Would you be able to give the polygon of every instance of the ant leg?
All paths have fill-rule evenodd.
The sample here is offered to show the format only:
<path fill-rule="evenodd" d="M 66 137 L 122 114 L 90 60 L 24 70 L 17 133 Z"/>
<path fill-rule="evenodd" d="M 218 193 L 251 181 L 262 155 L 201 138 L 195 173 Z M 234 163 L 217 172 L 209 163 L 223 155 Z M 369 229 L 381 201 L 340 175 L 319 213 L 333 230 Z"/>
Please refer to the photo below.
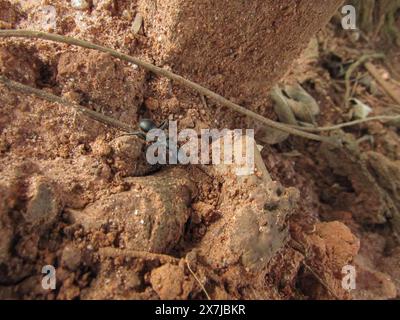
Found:
<path fill-rule="evenodd" d="M 162 130 L 166 129 L 168 126 L 168 120 L 164 120 L 158 128 Z"/>

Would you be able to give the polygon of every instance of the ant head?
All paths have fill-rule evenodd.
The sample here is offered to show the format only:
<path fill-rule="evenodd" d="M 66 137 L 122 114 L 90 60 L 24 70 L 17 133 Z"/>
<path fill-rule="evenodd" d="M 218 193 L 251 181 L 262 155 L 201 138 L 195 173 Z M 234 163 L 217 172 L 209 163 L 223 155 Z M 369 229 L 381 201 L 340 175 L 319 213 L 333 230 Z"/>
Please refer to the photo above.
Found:
<path fill-rule="evenodd" d="M 152 120 L 148 119 L 142 119 L 139 123 L 140 128 L 145 132 L 149 132 L 150 130 L 158 128 L 157 127 L 157 125 Z"/>

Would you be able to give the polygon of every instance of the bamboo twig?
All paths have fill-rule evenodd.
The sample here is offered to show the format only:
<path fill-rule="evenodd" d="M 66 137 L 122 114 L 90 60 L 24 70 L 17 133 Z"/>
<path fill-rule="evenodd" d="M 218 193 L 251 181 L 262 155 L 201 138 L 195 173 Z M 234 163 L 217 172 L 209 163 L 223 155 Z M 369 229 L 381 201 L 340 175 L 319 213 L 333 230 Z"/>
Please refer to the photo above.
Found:
<path fill-rule="evenodd" d="M 112 49 L 91 43 L 90 42 L 69 37 L 37 31 L 27 30 L 0 30 L 0 37 L 13 37 L 32 38 L 48 40 L 78 46 L 85 48 L 107 53 L 114 57 L 140 66 L 147 70 L 181 84 L 194 90 L 237 112 L 254 119 L 272 128 L 294 135 L 313 140 L 333 144 L 337 144 L 337 142 L 331 138 L 308 133 L 264 117 L 256 113 L 230 101 L 218 94 L 196 83 L 186 79 L 174 73 L 134 57 L 124 54 Z"/>

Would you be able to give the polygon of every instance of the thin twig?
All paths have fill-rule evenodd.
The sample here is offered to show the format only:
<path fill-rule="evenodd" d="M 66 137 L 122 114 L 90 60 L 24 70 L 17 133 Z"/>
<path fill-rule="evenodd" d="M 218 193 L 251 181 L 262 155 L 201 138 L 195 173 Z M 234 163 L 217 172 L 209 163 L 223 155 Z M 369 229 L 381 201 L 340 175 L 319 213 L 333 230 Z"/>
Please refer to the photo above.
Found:
<path fill-rule="evenodd" d="M 179 264 L 179 259 L 168 255 L 152 253 L 144 251 L 140 251 L 127 249 L 122 249 L 110 247 L 106 247 L 104 248 L 100 248 L 98 252 L 101 256 L 115 258 L 123 256 L 133 258 L 148 260 L 156 260 L 162 263 Z"/>
<path fill-rule="evenodd" d="M 383 115 L 384 116 L 379 116 L 371 117 L 364 119 L 356 120 L 332 126 L 320 127 L 304 127 L 296 126 L 295 128 L 309 132 L 321 132 L 332 131 L 347 127 L 353 126 L 368 122 L 375 121 L 391 121 L 400 120 L 400 115 L 393 116 L 389 116 Z"/>
<path fill-rule="evenodd" d="M 324 280 L 311 268 L 308 264 L 304 262 L 305 263 L 303 263 L 306 269 L 318 280 L 321 284 L 336 300 L 340 300 L 340 299 L 336 294 Z"/>
<path fill-rule="evenodd" d="M 344 101 L 346 109 L 347 110 L 349 106 L 349 103 L 351 91 L 350 80 L 353 73 L 358 67 L 362 65 L 366 62 L 372 59 L 381 59 L 385 58 L 385 55 L 380 53 L 376 53 L 374 54 L 367 54 L 362 56 L 354 63 L 349 67 L 346 73 L 345 78 L 345 84 L 346 88 L 345 95 L 345 101 Z"/>
<path fill-rule="evenodd" d="M 112 49 L 91 43 L 86 41 L 64 36 L 37 31 L 27 30 L 0 30 L 0 37 L 16 37 L 41 39 L 74 45 L 107 53 L 114 57 L 140 66 L 149 71 L 177 82 L 198 92 L 235 111 L 259 121 L 268 126 L 281 131 L 294 135 L 313 140 L 327 143 L 336 144 L 336 141 L 331 138 L 321 136 L 305 132 L 294 128 L 282 123 L 280 123 L 264 117 L 256 113 L 230 101 L 218 94 L 196 83 L 186 79 L 174 73 L 134 57 L 124 54 Z"/>
<path fill-rule="evenodd" d="M 186 264 L 188 268 L 188 269 L 200 286 L 202 290 L 206 296 L 208 300 L 212 300 L 211 299 L 203 284 L 201 283 L 200 279 L 199 279 L 191 268 L 189 262 L 186 260 L 185 259 Z"/>
<path fill-rule="evenodd" d="M 368 63 L 365 63 L 365 67 L 371 75 L 379 84 L 387 94 L 394 101 L 398 104 L 400 104 L 400 96 L 395 93 L 394 91 L 382 77 L 380 76 L 378 71 L 375 66 L 370 63 L 366 62 Z"/>
<path fill-rule="evenodd" d="M 207 109 L 208 109 L 208 105 L 205 97 L 203 94 L 200 94 L 200 97 L 204 108 Z"/>
<path fill-rule="evenodd" d="M 305 267 L 321 284 L 335 299 L 340 300 L 339 298 L 334 291 L 317 273 L 313 268 L 304 261 L 303 260 L 303 264 Z M 309 258 L 308 249 L 307 251 L 306 246 L 302 243 L 292 238 L 291 240 L 295 245 L 294 247 L 292 244 L 292 248 L 297 251 L 298 251 L 302 254 L 303 254 L 306 259 Z"/>
<path fill-rule="evenodd" d="M 87 108 L 71 102 L 67 100 L 42 90 L 31 87 L 11 80 L 0 74 L 0 83 L 2 83 L 9 88 L 27 94 L 32 94 L 38 97 L 51 102 L 56 103 L 72 108 L 86 116 L 92 119 L 125 132 L 130 133 L 135 132 L 134 128 L 130 127 L 129 125 L 111 117 L 102 114 Z"/>

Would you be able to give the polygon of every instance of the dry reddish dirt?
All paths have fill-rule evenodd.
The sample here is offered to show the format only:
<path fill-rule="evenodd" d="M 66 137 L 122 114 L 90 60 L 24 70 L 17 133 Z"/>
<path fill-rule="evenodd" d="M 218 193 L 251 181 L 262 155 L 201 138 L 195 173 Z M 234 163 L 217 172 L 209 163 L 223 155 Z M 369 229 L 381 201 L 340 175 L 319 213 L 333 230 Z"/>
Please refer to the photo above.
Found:
<path fill-rule="evenodd" d="M 239 180 L 232 166 L 168 166 L 155 173 L 144 158 L 145 144 L 137 137 L 121 136 L 120 132 L 88 119 L 68 108 L 0 87 L 0 299 L 206 299 L 208 294 L 212 299 L 391 299 L 399 296 L 400 271 L 398 243 L 400 202 L 400 142 L 396 126 L 368 123 L 339 133 L 346 142 L 346 149 L 338 149 L 292 137 L 272 146 L 263 144 L 266 130 L 257 124 L 165 79 L 104 54 L 50 42 L 2 38 L 0 42 L 0 73 L 14 80 L 48 91 L 137 127 L 140 118 L 149 117 L 160 123 L 166 119 L 179 120 L 178 128 L 255 128 L 257 141 L 264 146 L 254 175 Z M 86 10 L 73 9 L 68 1 L 0 1 L 0 28 L 40 29 L 96 42 L 180 73 L 213 89 L 267 117 L 277 119 L 268 90 L 283 74 L 328 17 L 327 13 L 342 1 L 324 1 L 315 6 L 309 1 L 291 1 L 286 7 L 273 0 L 260 8 L 261 1 L 217 1 L 216 7 L 209 7 L 209 1 L 127 1 L 92 0 Z M 343 84 L 332 77 L 324 65 L 329 53 L 334 52 L 346 59 L 356 59 L 354 52 L 368 45 L 340 31 L 332 24 L 320 32 L 282 80 L 284 84 L 299 82 L 317 101 L 321 109 L 317 120 L 320 126 L 346 121 L 345 110 L 341 109 Z M 369 103 L 377 114 L 392 102 L 381 90 L 373 94 L 360 84 L 354 91 Z M 349 293 L 342 288 L 342 267 L 349 264 L 357 267 L 357 290 Z M 42 290 L 42 268 L 51 264 L 57 269 L 57 290 Z M 297 25 L 282 42 L 278 32 L 290 27 L 291 22 Z M 133 26 L 138 13 L 143 17 L 143 26 L 137 31 Z M 296 17 L 306 10 L 311 15 L 301 22 Z M 246 6 L 245 15 L 238 15 L 239 3 Z M 375 137 L 373 142 L 356 140 L 369 135 Z M 178 17 L 186 23 L 170 28 Z M 50 4 L 56 9 L 56 20 L 52 20 Z M 218 24 L 226 12 L 231 12 L 222 25 Z M 277 10 L 285 12 L 282 19 L 276 19 Z M 283 54 L 280 60 L 272 53 L 275 49 Z M 256 22 L 246 23 L 254 14 Z M 398 60 L 398 50 L 391 55 Z M 390 74 L 382 64 L 381 71 Z"/>
<path fill-rule="evenodd" d="M 156 51 L 155 59 L 157 63 L 171 68 L 180 74 L 208 87 L 233 100 L 257 106 L 268 96 L 270 87 L 281 77 L 293 60 L 306 47 L 311 35 L 315 34 L 331 18 L 331 14 L 340 4 L 342 0 L 300 1 L 288 1 L 281 3 L 273 0 L 261 1 L 238 1 L 222 0 L 217 2 L 208 0 L 174 0 L 172 1 L 140 1 L 140 8 L 147 16 L 152 17 L 146 24 L 146 31 Z"/>

